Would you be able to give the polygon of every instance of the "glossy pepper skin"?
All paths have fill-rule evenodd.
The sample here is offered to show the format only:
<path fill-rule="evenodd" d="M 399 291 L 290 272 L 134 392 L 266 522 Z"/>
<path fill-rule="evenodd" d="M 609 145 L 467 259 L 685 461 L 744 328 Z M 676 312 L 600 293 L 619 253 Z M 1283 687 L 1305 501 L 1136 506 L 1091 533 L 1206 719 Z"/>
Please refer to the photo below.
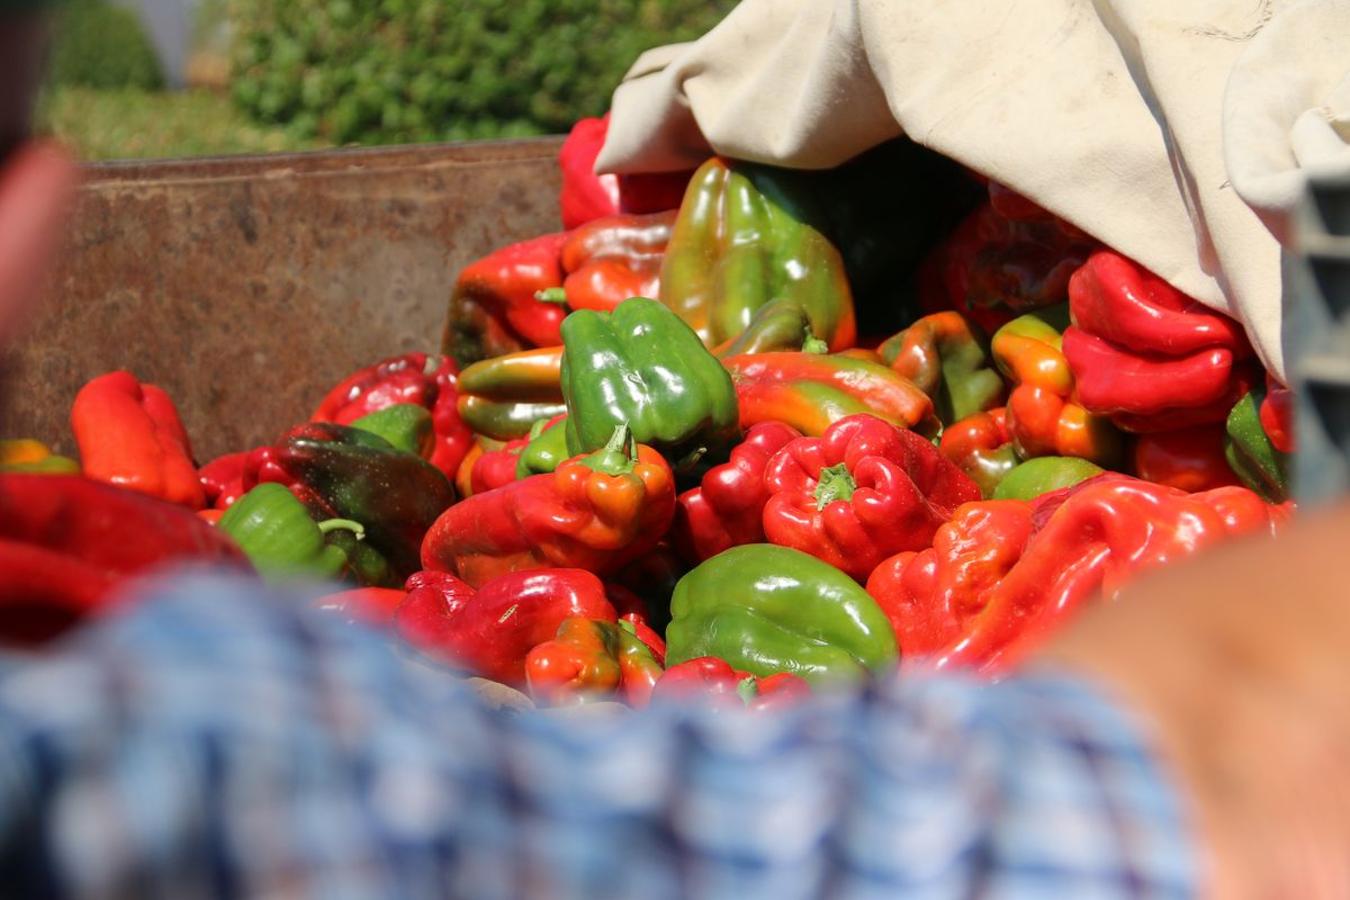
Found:
<path fill-rule="evenodd" d="M 566 415 L 560 415 L 536 424 L 517 456 L 516 478 L 525 478 L 534 475 L 554 472 L 569 456 L 565 423 Z"/>
<path fill-rule="evenodd" d="M 1181 558 L 1239 533 L 1271 533 L 1284 514 L 1244 488 L 1230 487 L 1193 494 L 1111 473 L 1029 503 L 1011 500 L 966 504 L 936 535 L 932 549 L 899 555 L 881 564 L 868 581 L 868 589 L 890 617 L 906 658 L 925 668 L 969 667 L 991 675 L 1008 670 L 1042 644 L 1081 604 L 1099 596 L 1113 597 L 1122 585 L 1142 572 Z"/>
<path fill-rule="evenodd" d="M 1131 260 L 1110 250 L 1095 252 L 1070 280 L 1069 295 L 1074 325 L 1064 333 L 1064 352 L 1077 383 L 1078 396 L 1084 407 L 1095 414 L 1109 415 L 1120 428 L 1144 434 L 1224 421 L 1228 411 L 1254 380 L 1248 361 L 1253 352 L 1239 323 L 1207 308 Z"/>
<path fill-rule="evenodd" d="M 336 578 L 342 573 L 348 562 L 347 554 L 339 547 L 326 543 L 325 537 L 329 532 L 342 529 L 362 536 L 365 529 L 358 523 L 338 518 L 316 523 L 302 502 L 281 484 L 265 483 L 253 488 L 226 511 L 216 526 L 237 543 L 260 573 L 273 577 L 297 577 Z"/>
<path fill-rule="evenodd" d="M 789 548 L 769 545 L 746 545 L 732 548 L 696 567 L 678 583 L 672 603 L 672 620 L 667 632 L 667 664 L 671 667 L 702 656 L 716 656 L 738 669 L 762 676 L 789 671 L 814 684 L 851 680 L 893 665 L 898 656 L 893 629 L 878 605 L 853 579 L 819 559 Z"/>
<path fill-rule="evenodd" d="M 770 461 L 782 448 L 802 435 L 797 430 L 780 422 L 762 422 L 751 427 L 740 444 L 731 451 L 729 461 L 706 472 L 699 485 L 680 494 L 672 530 L 675 546 L 683 558 L 693 563 L 701 562 L 737 545 L 764 542 L 763 512 L 770 495 L 763 474 Z"/>
<path fill-rule="evenodd" d="M 934 312 L 954 308 L 991 333 L 1021 313 L 1065 302 L 1069 278 L 1098 244 L 1084 233 L 993 181 L 988 184 L 990 200 L 970 214 L 920 268 L 921 305 Z"/>
<path fill-rule="evenodd" d="M 1021 462 L 1012 443 L 1012 439 L 1006 424 L 1006 409 L 999 408 L 984 412 L 976 413 L 961 420 L 943 430 L 938 449 L 976 484 L 984 498 L 991 499 L 1000 481 Z"/>
<path fill-rule="evenodd" d="M 564 228 L 573 229 L 595 219 L 622 213 L 647 213 L 674 209 L 679 206 L 690 172 L 680 172 L 629 175 L 595 174 L 594 166 L 607 134 L 609 113 L 603 117 L 579 119 L 573 126 L 560 149 L 559 160 L 562 176 L 560 203 Z"/>
<path fill-rule="evenodd" d="M 661 271 L 661 300 L 696 331 L 707 346 L 716 346 L 742 333 L 760 307 L 774 299 L 788 299 L 807 312 L 813 333 L 836 351 L 852 346 L 857 336 L 853 301 L 842 258 L 831 242 L 807 221 L 812 218 L 803 201 L 773 169 L 712 158 L 695 172 L 680 208 Z"/>
<path fill-rule="evenodd" d="M 948 424 L 999 405 L 1005 390 L 1002 378 L 992 365 L 987 352 L 986 343 L 978 328 L 957 312 L 945 311 L 924 316 L 905 329 L 885 341 L 877 348 L 882 360 L 898 373 L 911 381 L 933 399 L 939 418 Z"/>
<path fill-rule="evenodd" d="M 98 377 L 85 384 L 76 395 L 71 411 L 71 423 L 85 476 L 173 502 L 195 510 L 205 507 L 205 492 L 197 476 L 189 439 L 173 402 L 163 390 L 154 385 L 141 383 L 127 371 L 115 371 Z"/>
<path fill-rule="evenodd" d="M 1230 468 L 1244 484 L 1272 503 L 1282 503 L 1290 498 L 1289 472 L 1290 464 L 1288 455 L 1278 450 L 1264 428 L 1261 413 L 1265 392 L 1259 388 L 1244 395 L 1232 409 L 1225 424 L 1226 438 L 1223 445 L 1224 458 Z"/>
<path fill-rule="evenodd" d="M 452 477 L 472 443 L 473 433 L 458 415 L 457 368 L 449 357 L 435 359 L 420 351 L 388 358 L 354 372 L 329 391 L 312 414 L 309 421 L 354 425 L 358 420 L 384 413 L 377 421 L 377 427 L 385 428 L 390 415 L 384 411 L 403 404 L 419 406 L 429 412 L 433 445 L 423 455 L 448 477 Z M 411 427 L 414 432 L 426 426 L 414 422 Z M 407 412 L 398 415 L 417 417 Z"/>
<path fill-rule="evenodd" d="M 80 474 L 80 465 L 73 460 L 63 456 L 55 455 L 47 445 L 32 439 L 0 440 L 0 472 L 39 474 Z"/>
<path fill-rule="evenodd" d="M 316 496 L 335 517 L 357 521 L 365 527 L 368 542 L 388 560 L 400 578 L 417 570 L 422 537 L 440 514 L 455 501 L 454 491 L 446 477 L 426 460 L 396 449 L 377 436 L 353 428 L 327 423 L 310 423 L 291 430 L 274 451 L 273 461 L 279 477 L 263 478 L 301 485 Z"/>
<path fill-rule="evenodd" d="M 1291 390 L 1277 381 L 1267 372 L 1265 398 L 1260 404 L 1259 415 L 1262 427 L 1276 451 L 1287 454 L 1294 452 L 1295 448 L 1294 412 L 1295 400 Z"/>
<path fill-rule="evenodd" d="M 737 432 L 737 402 L 730 376 L 687 326 L 660 303 L 646 298 L 631 298 L 609 314 L 583 310 L 569 315 L 562 328 L 564 351 L 561 367 L 562 388 L 568 410 L 567 443 L 570 453 L 584 453 L 603 447 L 619 425 L 627 424 L 638 443 L 652 445 L 677 463 L 730 443 Z"/>
<path fill-rule="evenodd" d="M 1222 425 L 1209 424 L 1184 429 L 1140 435 L 1135 442 L 1133 452 L 1133 473 L 1142 479 L 1189 492 L 1198 492 L 1241 483 L 1230 467 L 1225 455 L 1225 430 Z"/>
<path fill-rule="evenodd" d="M 619 628 L 615 623 L 572 616 L 562 622 L 554 638 L 531 649 L 525 659 L 525 675 L 529 693 L 538 702 L 551 706 L 570 705 L 611 696 L 618 690 L 622 679 L 622 670 L 619 661 Z"/>
<path fill-rule="evenodd" d="M 633 444 L 631 435 L 621 426 L 606 449 L 568 460 L 553 473 L 533 476 L 465 500 L 445 511 L 428 531 L 420 553 L 424 570 L 450 572 L 477 586 L 508 572 L 554 567 L 579 567 L 601 574 L 612 573 L 655 547 L 671 523 L 675 504 L 674 477 L 669 465 L 652 448 Z"/>
<path fill-rule="evenodd" d="M 808 435 L 821 435 L 834 422 L 851 415 L 867 413 L 924 434 L 936 434 L 940 428 L 931 398 L 916 385 L 881 363 L 843 355 L 805 352 L 771 352 L 728 357 L 723 362 L 735 385 L 742 430 L 763 421 L 781 421 Z"/>
<path fill-rule="evenodd" d="M 1000 328 L 992 340 L 992 353 L 998 368 L 1014 384 L 1006 408 L 1006 424 L 1016 451 L 1023 459 L 1041 456 L 1064 456 L 1084 458 L 1107 468 L 1118 463 L 1122 450 L 1121 437 L 1108 419 L 1090 412 L 1075 399 L 1075 380 L 1061 347 L 1062 339 L 1058 330 L 1041 316 L 1032 314 L 1019 317 Z"/>
<path fill-rule="evenodd" d="M 803 308 L 791 300 L 779 299 L 767 302 L 757 310 L 744 330 L 738 335 L 713 348 L 714 355 L 723 358 L 747 354 L 781 351 L 798 351 L 815 339 L 810 327 L 810 319 Z"/>
<path fill-rule="evenodd" d="M 368 414 L 351 422 L 352 427 L 373 433 L 385 439 L 397 449 L 426 458 L 430 456 L 434 446 L 434 438 L 431 413 L 422 406 L 410 403 L 399 403 Z"/>
<path fill-rule="evenodd" d="M 1032 500 L 1046 494 L 1068 488 L 1103 474 L 1104 470 L 1090 461 L 1074 457 L 1037 457 L 1016 465 L 999 483 L 993 493 L 993 498 L 1000 500 Z"/>
<path fill-rule="evenodd" d="M 661 268 L 676 213 L 672 210 L 641 216 L 615 216 L 592 221 L 570 232 L 561 250 L 561 264 L 566 275 L 562 288 L 562 296 L 570 310 L 589 309 L 609 313 L 622 301 L 635 296 L 656 297 L 659 293 Z"/>
<path fill-rule="evenodd" d="M 407 580 L 408 596 L 395 615 L 395 628 L 401 637 L 415 648 L 486 678 L 519 687 L 525 685 L 527 655 L 531 649 L 554 638 L 564 620 L 574 617 L 611 622 L 617 619 L 599 578 L 585 570 L 560 568 L 510 573 L 487 582 L 478 590 L 451 574 L 440 572 L 418 572 Z"/>
<path fill-rule="evenodd" d="M 862 581 L 882 559 L 902 550 L 916 550 L 928 546 L 936 529 L 963 503 L 981 499 L 978 487 L 924 438 L 872 416 L 860 415 L 838 420 L 821 437 L 802 437 L 789 442 L 772 457 L 765 469 L 763 483 L 769 494 L 763 513 L 764 533 L 770 542 L 808 553 Z"/>
<path fill-rule="evenodd" d="M 704 698 L 718 705 L 741 707 L 753 712 L 787 708 L 810 697 L 812 691 L 809 683 L 800 676 L 785 672 L 759 677 L 735 669 L 724 660 L 714 657 L 699 657 L 668 668 L 656 683 L 652 699 L 685 701 Z"/>
<path fill-rule="evenodd" d="M 0 476 L 0 641 L 27 645 L 50 638 L 78 620 L 103 608 L 113 596 L 113 589 L 123 581 L 160 565 L 195 562 L 249 571 L 248 559 L 228 536 L 179 505 L 76 475 L 4 474 Z"/>
<path fill-rule="evenodd" d="M 635 708 L 642 708 L 649 703 L 656 684 L 662 675 L 665 649 L 664 642 L 648 629 L 645 635 L 641 626 L 635 624 L 626 617 L 622 617 L 619 622 L 619 653 L 618 657 L 621 673 L 621 690 L 624 700 Z"/>
<path fill-rule="evenodd" d="M 561 265 L 561 249 L 568 235 L 561 232 L 539 237 L 502 248 L 472 263 L 460 272 L 450 302 L 441 350 L 462 366 L 481 360 L 533 347 L 557 346 L 560 342 L 559 327 L 567 312 L 559 303 L 538 299 L 541 292 L 562 287 L 564 275 Z"/>
<path fill-rule="evenodd" d="M 559 345 L 520 351 L 480 361 L 465 368 L 459 375 L 458 414 L 477 433 L 499 440 L 510 440 L 524 436 L 535 422 L 561 414 L 565 411 L 560 380 L 563 348 Z"/>

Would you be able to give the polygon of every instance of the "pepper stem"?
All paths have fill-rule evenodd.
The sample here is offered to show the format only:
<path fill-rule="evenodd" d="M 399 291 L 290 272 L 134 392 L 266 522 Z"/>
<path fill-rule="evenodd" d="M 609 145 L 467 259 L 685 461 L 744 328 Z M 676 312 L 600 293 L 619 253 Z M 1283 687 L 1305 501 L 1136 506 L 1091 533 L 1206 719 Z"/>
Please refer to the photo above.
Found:
<path fill-rule="evenodd" d="M 600 473 L 613 476 L 631 473 L 638 458 L 637 443 L 627 422 L 616 427 L 605 447 L 590 454 L 581 460 L 582 464 Z"/>
<path fill-rule="evenodd" d="M 814 495 L 818 511 L 822 510 L 831 503 L 837 501 L 850 501 L 857 487 L 856 482 L 849 471 L 846 464 L 841 463 L 822 469 Z"/>
<path fill-rule="evenodd" d="M 747 705 L 758 696 L 759 691 L 757 682 L 754 676 L 747 676 L 740 681 L 737 685 L 736 692 L 743 703 Z"/>
<path fill-rule="evenodd" d="M 354 533 L 358 540 L 363 540 L 365 536 L 365 530 L 363 525 L 355 521 L 347 519 L 334 518 L 319 522 L 317 526 L 322 534 L 327 534 L 336 530 L 348 530 Z"/>
<path fill-rule="evenodd" d="M 802 352 L 814 354 L 827 354 L 829 351 L 829 344 L 808 331 L 801 348 Z"/>
<path fill-rule="evenodd" d="M 564 287 L 552 287 L 537 291 L 534 296 L 537 301 L 560 305 L 566 305 L 567 301 L 566 293 Z"/>

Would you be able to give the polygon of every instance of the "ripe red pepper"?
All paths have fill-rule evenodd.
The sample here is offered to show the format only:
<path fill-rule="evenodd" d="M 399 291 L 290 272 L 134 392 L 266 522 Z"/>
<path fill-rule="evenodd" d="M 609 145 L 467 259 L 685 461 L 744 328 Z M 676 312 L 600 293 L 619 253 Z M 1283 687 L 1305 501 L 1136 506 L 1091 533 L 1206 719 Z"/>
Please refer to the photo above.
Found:
<path fill-rule="evenodd" d="M 1247 363 L 1253 352 L 1239 323 L 1207 308 L 1131 260 L 1110 250 L 1095 252 L 1070 280 L 1069 295 L 1074 325 L 1064 333 L 1063 352 L 1077 381 L 1077 395 L 1088 411 L 1109 416 L 1124 430 L 1145 433 L 1222 422 L 1239 398 L 1251 387 L 1254 373 Z"/>
<path fill-rule="evenodd" d="M 735 669 L 724 660 L 714 657 L 698 657 L 668 668 L 656 683 L 651 699 L 687 701 L 696 698 L 706 698 L 720 706 L 743 707 L 751 711 L 757 711 L 787 708 L 809 697 L 812 692 L 808 683 L 800 676 L 785 672 L 759 677 Z"/>
<path fill-rule="evenodd" d="M 562 247 L 561 261 L 566 277 L 563 284 L 563 295 L 570 310 L 587 309 L 610 312 L 622 301 L 635 296 L 655 298 L 659 295 L 660 271 L 676 214 L 673 210 L 642 216 L 614 216 L 592 221 L 571 232 Z"/>
<path fill-rule="evenodd" d="M 461 271 L 451 298 L 442 350 L 463 366 L 479 360 L 534 347 L 546 347 L 562 344 L 559 328 L 567 310 L 558 303 L 537 299 L 541 292 L 562 287 L 561 249 L 568 235 L 559 232 L 510 245 L 472 263 Z"/>
<path fill-rule="evenodd" d="M 1030 502 L 1010 500 L 966 504 L 937 532 L 932 547 L 917 553 L 902 553 L 880 564 L 868 580 L 868 590 L 891 619 L 904 657 L 911 663 L 937 668 L 971 667 L 987 674 L 1005 671 L 1025 658 L 1086 601 L 1099 596 L 1112 597 L 1125 582 L 1144 571 L 1197 552 L 1235 534 L 1272 531 L 1285 514 L 1245 488 L 1226 487 L 1195 494 L 1110 473 Z"/>
<path fill-rule="evenodd" d="M 203 488 L 206 504 L 220 510 L 226 509 L 247 491 L 243 486 L 246 466 L 249 455 L 248 450 L 223 455 L 199 468 L 198 476 Z"/>
<path fill-rule="evenodd" d="M 42 474 L 0 474 L 0 641 L 27 645 L 48 639 L 87 615 L 99 611 L 115 596 L 113 589 L 127 578 L 173 562 L 205 562 L 249 570 L 248 561 L 229 537 L 181 506 L 83 477 Z"/>
<path fill-rule="evenodd" d="M 1282 453 L 1293 453 L 1295 449 L 1295 435 L 1293 418 L 1295 399 L 1292 391 L 1277 381 L 1267 372 L 1266 379 L 1266 395 L 1260 406 L 1259 417 L 1262 428 L 1276 450 Z"/>
<path fill-rule="evenodd" d="M 607 447 L 591 454 L 571 458 L 552 473 L 533 476 L 464 500 L 445 511 L 428 532 L 422 546 L 422 565 L 426 570 L 452 572 L 477 586 L 506 572 L 571 565 L 608 575 L 655 547 L 671 523 L 675 505 L 674 477 L 669 465 L 653 448 L 634 444 L 626 427 L 620 427 Z"/>
<path fill-rule="evenodd" d="M 999 408 L 984 412 L 979 412 L 960 420 L 943 431 L 938 449 L 975 483 L 985 498 L 990 498 L 1001 481 L 1021 460 L 1015 450 L 1006 422 L 1006 409 Z"/>
<path fill-rule="evenodd" d="M 902 550 L 917 550 L 929 545 L 937 528 L 963 503 L 980 499 L 979 488 L 927 440 L 870 415 L 844 417 L 820 436 L 794 439 L 773 456 L 765 469 L 764 483 L 769 492 L 763 515 L 764 531 L 769 541 L 814 555 L 862 581 L 882 559 Z"/>
<path fill-rule="evenodd" d="M 205 492 L 199 480 L 188 437 L 173 402 L 159 386 L 143 384 L 126 371 L 115 371 L 90 380 L 77 394 L 71 410 L 71 423 L 85 476 L 173 502 L 195 510 L 206 506 Z"/>
<path fill-rule="evenodd" d="M 412 575 L 406 584 L 409 594 L 395 615 L 395 629 L 411 645 L 428 654 L 465 667 L 483 677 L 515 686 L 525 685 L 527 654 L 536 646 L 553 639 L 564 620 L 575 617 L 614 623 L 617 617 L 600 579 L 585 570 L 560 568 L 508 573 L 484 583 L 479 590 L 449 573 L 426 571 Z"/>
<path fill-rule="evenodd" d="M 528 652 L 525 662 L 525 676 L 530 695 L 538 701 L 554 706 L 605 698 L 616 692 L 623 677 L 619 659 L 619 628 L 612 622 L 573 617 L 562 621 L 553 639 L 537 645 Z"/>
<path fill-rule="evenodd" d="M 348 620 L 379 627 L 391 626 L 399 608 L 407 600 L 407 591 L 398 588 L 364 587 L 328 594 L 316 599 L 313 604 L 315 608 L 341 615 Z"/>
<path fill-rule="evenodd" d="M 1190 492 L 1199 492 L 1225 486 L 1240 485 L 1241 481 L 1230 468 L 1225 453 L 1226 428 L 1219 423 L 1171 431 L 1140 435 L 1135 444 L 1133 455 L 1134 471 L 1138 478 Z"/>
<path fill-rule="evenodd" d="M 703 477 L 699 486 L 686 491 L 679 496 L 672 533 L 675 545 L 682 557 L 692 563 L 701 562 L 733 546 L 764 541 L 763 511 L 770 494 L 764 483 L 764 470 L 771 458 L 791 441 L 802 436 L 797 430 L 780 422 L 761 422 L 751 427 L 740 444 L 731 451 L 729 461 L 708 471 Z"/>
<path fill-rule="evenodd" d="M 628 175 L 596 174 L 593 167 L 607 135 L 609 116 L 607 112 L 603 118 L 584 118 L 575 123 L 560 149 L 559 159 L 562 175 L 560 202 L 564 228 L 571 229 L 597 218 L 623 213 L 648 213 L 679 208 L 691 172 Z"/>

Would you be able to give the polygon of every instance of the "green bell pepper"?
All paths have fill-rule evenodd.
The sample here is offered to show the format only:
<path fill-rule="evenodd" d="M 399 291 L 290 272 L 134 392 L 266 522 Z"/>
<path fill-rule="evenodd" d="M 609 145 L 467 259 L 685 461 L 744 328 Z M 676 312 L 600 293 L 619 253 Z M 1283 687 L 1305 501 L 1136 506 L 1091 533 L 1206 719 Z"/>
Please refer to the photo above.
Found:
<path fill-rule="evenodd" d="M 1260 407 L 1265 394 L 1264 388 L 1256 388 L 1240 399 L 1229 414 L 1226 424 L 1225 456 L 1230 467 L 1243 483 L 1269 502 L 1282 503 L 1290 499 L 1289 468 L 1289 456 L 1275 448 L 1260 422 Z"/>
<path fill-rule="evenodd" d="M 767 302 L 757 310 L 746 327 L 738 336 L 714 349 L 714 353 L 720 358 L 753 353 L 799 350 L 813 337 L 809 318 L 805 310 L 797 302 L 787 299 L 778 299 Z"/>
<path fill-rule="evenodd" d="M 563 462 L 569 458 L 565 420 L 559 420 L 550 425 L 551 420 L 539 420 L 531 429 L 528 442 L 520 451 L 517 458 L 516 478 L 520 479 L 533 475 L 553 472 Z"/>
<path fill-rule="evenodd" d="M 672 602 L 672 619 L 667 631 L 667 666 L 700 657 L 716 656 L 738 669 L 762 676 L 787 671 L 816 683 L 857 679 L 869 671 L 885 670 L 897 661 L 899 653 L 891 623 L 873 598 L 852 578 L 827 563 L 800 551 L 775 545 L 753 544 L 734 547 L 702 563 L 679 581 Z"/>
<path fill-rule="evenodd" d="M 739 413 L 735 388 L 727 371 L 705 348 L 693 330 L 658 301 L 630 297 L 609 313 L 579 309 L 562 322 L 563 352 L 560 381 L 569 414 L 566 427 L 567 450 L 572 456 L 603 448 L 617 427 L 628 423 L 636 440 L 659 450 L 679 467 L 731 442 L 738 432 Z"/>
<path fill-rule="evenodd" d="M 1017 465 L 1000 480 L 993 492 L 993 499 L 1032 500 L 1046 493 L 1072 486 L 1103 473 L 1104 469 L 1087 460 L 1079 458 L 1047 456 L 1028 460 Z"/>
<path fill-rule="evenodd" d="M 433 446 L 434 438 L 431 413 L 420 405 L 408 403 L 395 404 L 362 417 L 352 422 L 350 426 L 381 436 L 397 449 L 427 458 Z"/>
<path fill-rule="evenodd" d="M 317 523 L 312 519 L 305 505 L 281 484 L 265 483 L 256 486 L 229 507 L 219 521 L 218 528 L 234 539 L 260 573 L 271 578 L 302 577 L 334 578 L 340 575 L 348 563 L 347 552 L 325 540 L 328 534 L 341 529 L 358 541 L 364 528 L 357 522 L 345 519 L 332 519 Z"/>

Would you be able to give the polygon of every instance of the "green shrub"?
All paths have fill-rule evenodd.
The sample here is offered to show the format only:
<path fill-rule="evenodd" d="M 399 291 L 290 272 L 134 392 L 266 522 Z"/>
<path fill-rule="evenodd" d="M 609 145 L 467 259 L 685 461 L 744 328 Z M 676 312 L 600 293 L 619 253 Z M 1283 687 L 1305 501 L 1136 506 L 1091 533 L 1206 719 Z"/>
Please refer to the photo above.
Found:
<path fill-rule="evenodd" d="M 56 85 L 104 89 L 133 88 L 151 90 L 163 87 L 163 74 L 157 54 L 134 11 L 113 5 L 105 0 L 70 0 L 58 19 L 52 54 L 52 79 Z"/>
<path fill-rule="evenodd" d="M 374 143 L 518 136 L 565 131 L 576 118 L 603 113 L 619 79 L 640 52 L 656 45 L 694 38 L 710 29 L 734 4 L 734 0 L 232 0 L 232 19 L 236 28 L 234 93 L 238 103 L 261 122 L 284 123 L 303 136 L 319 135 L 337 143 Z"/>

